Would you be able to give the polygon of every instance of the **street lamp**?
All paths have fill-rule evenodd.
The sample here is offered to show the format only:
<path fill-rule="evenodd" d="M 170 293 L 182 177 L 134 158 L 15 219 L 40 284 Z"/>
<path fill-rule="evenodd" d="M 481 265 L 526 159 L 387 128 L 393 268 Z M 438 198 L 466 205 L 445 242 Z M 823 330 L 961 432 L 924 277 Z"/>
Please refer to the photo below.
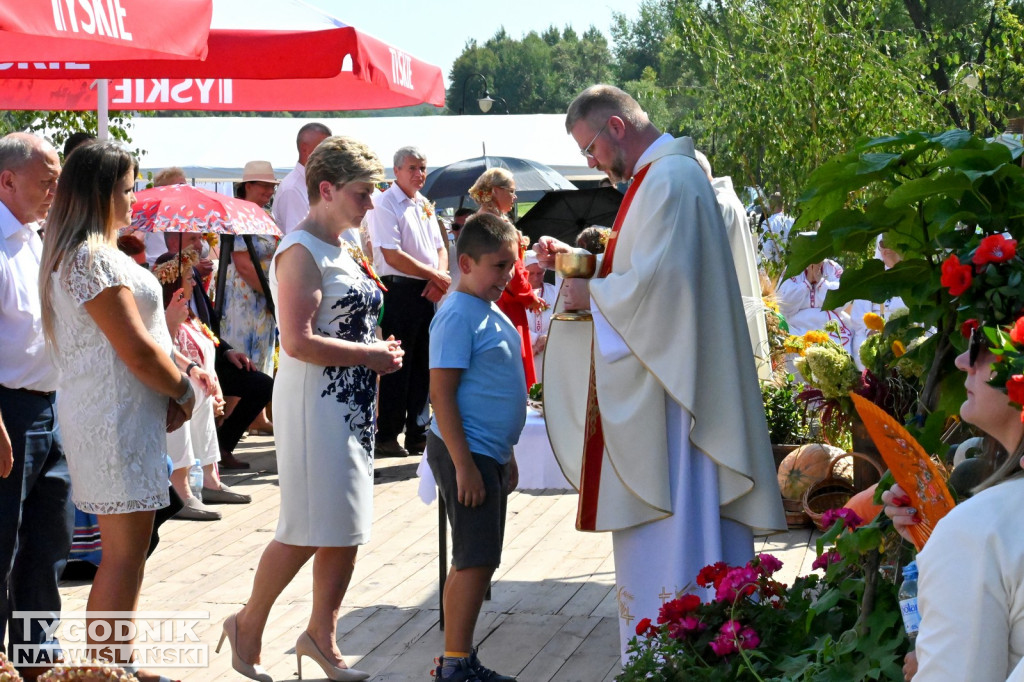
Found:
<path fill-rule="evenodd" d="M 482 79 L 484 86 L 483 97 L 477 99 L 478 105 L 482 113 L 488 113 L 496 102 L 500 102 L 505 109 L 505 114 L 509 113 L 507 104 L 503 98 L 499 97 L 492 97 L 487 90 L 487 82 L 485 76 L 479 73 L 471 73 L 464 79 L 462 91 L 462 102 L 459 111 L 459 115 L 463 115 L 465 108 L 466 87 L 470 78 L 475 76 Z"/>

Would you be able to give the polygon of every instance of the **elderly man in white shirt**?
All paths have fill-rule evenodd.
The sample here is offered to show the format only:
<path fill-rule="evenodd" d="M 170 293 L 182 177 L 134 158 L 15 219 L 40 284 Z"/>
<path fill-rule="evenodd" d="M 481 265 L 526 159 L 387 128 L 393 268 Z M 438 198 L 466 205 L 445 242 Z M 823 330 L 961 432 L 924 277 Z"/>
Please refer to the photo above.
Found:
<path fill-rule="evenodd" d="M 0 643 L 15 662 L 19 651 L 36 651 L 40 665 L 46 662 L 59 645 L 48 637 L 43 626 L 49 619 L 21 618 L 19 612 L 46 612 L 59 619 L 61 603 L 57 585 L 71 545 L 74 509 L 70 501 L 70 479 L 55 419 L 55 392 L 59 373 L 47 354 L 42 329 L 38 281 L 42 246 L 37 223 L 47 215 L 61 167 L 56 150 L 42 138 L 24 133 L 13 133 L 0 140 L 0 349 L 0 485 Z M 23 673 L 39 672 L 43 669 L 24 668 Z"/>
<path fill-rule="evenodd" d="M 305 179 L 305 165 L 311 153 L 322 140 L 332 135 L 330 129 L 324 124 L 311 121 L 300 128 L 296 141 L 299 157 L 295 168 L 283 179 L 278 187 L 272 210 L 273 218 L 283 233 L 288 234 L 300 222 L 305 218 L 309 210 L 309 202 Z"/>
<path fill-rule="evenodd" d="M 379 457 L 398 456 L 423 453 L 429 421 L 429 373 L 428 362 L 429 328 L 436 304 L 447 290 L 451 281 L 448 271 L 447 246 L 443 241 L 433 205 L 420 193 L 426 177 L 425 155 L 415 147 L 402 147 L 394 155 L 395 182 L 388 190 L 374 197 L 374 209 L 368 213 L 368 230 L 373 247 L 374 263 L 387 288 L 381 327 L 384 337 L 393 336 L 402 342 L 405 357 L 402 369 L 382 377 L 380 383 L 378 429 L 375 454 Z M 398 443 L 397 437 L 405 431 L 405 447 Z"/>

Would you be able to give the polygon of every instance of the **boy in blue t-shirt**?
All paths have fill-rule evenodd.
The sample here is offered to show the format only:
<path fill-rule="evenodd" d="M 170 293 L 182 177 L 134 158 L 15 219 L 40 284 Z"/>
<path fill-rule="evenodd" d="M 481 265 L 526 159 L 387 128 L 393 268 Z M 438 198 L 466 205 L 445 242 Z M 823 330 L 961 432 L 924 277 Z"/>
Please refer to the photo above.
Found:
<path fill-rule="evenodd" d="M 436 679 L 463 682 L 502 682 L 516 679 L 495 673 L 481 665 L 472 646 L 476 621 L 493 574 L 500 562 L 508 493 L 518 485 L 518 471 L 513 452 L 526 420 L 525 379 L 518 331 L 494 303 L 512 276 L 518 249 L 518 233 L 511 224 L 494 215 L 480 214 L 467 219 L 457 242 L 459 280 L 456 288 L 439 309 L 430 326 L 430 396 L 435 416 L 427 437 L 427 459 L 444 500 L 452 530 L 452 565 L 444 589 L 445 649 L 434 673 Z"/>

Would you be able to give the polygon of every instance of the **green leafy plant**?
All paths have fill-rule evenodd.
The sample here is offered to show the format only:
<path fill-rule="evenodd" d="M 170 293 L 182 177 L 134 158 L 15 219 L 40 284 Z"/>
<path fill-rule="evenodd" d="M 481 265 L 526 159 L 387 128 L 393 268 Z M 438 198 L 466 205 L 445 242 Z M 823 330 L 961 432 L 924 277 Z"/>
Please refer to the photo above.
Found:
<path fill-rule="evenodd" d="M 775 445 L 804 443 L 808 441 L 810 421 L 803 406 L 796 398 L 802 387 L 796 383 L 792 374 L 787 374 L 783 382 L 762 382 L 761 388 L 763 402 L 771 443 Z"/>
<path fill-rule="evenodd" d="M 636 625 L 637 636 L 630 643 L 631 659 L 617 679 L 621 682 L 677 682 L 700 680 L 757 680 L 761 681 L 842 680 L 849 682 L 900 679 L 902 659 L 907 647 L 894 583 L 881 578 L 880 568 L 889 530 L 883 516 L 858 529 L 861 520 L 850 509 L 825 512 L 830 528 L 818 541 L 815 568 L 824 570 L 824 575 L 811 574 L 796 579 L 791 587 L 780 583 L 773 577 L 783 565 L 777 558 L 763 553 L 742 567 L 720 563 L 702 568 L 694 583 L 712 596 L 706 604 L 695 594 L 687 594 L 664 604 L 655 623 L 646 617 Z"/>
<path fill-rule="evenodd" d="M 863 250 L 883 233 L 887 244 L 902 254 L 903 260 L 887 271 L 877 259 L 845 271 L 838 289 L 829 293 L 822 306 L 831 310 L 857 298 L 880 302 L 899 295 L 908 309 L 908 318 L 928 332 L 910 357 L 924 368 L 913 431 L 927 451 L 941 454 L 945 448 L 940 438 L 946 418 L 956 413 L 964 397 L 963 381 L 952 360 L 967 345 L 959 326 L 969 318 L 993 314 L 1000 303 L 988 284 L 972 288 L 950 287 L 950 254 L 962 259 L 975 252 L 984 238 L 1008 232 L 1015 239 L 1024 233 L 1024 172 L 1018 164 L 1022 148 L 984 139 L 959 129 L 937 134 L 912 132 L 860 141 L 848 152 L 835 157 L 813 172 L 799 204 L 800 213 L 794 231 L 817 229 L 814 236 L 797 236 L 791 244 L 792 255 L 787 274 L 795 274 L 807 266 L 833 254 Z M 959 269 L 959 285 L 964 285 L 967 272 Z M 1006 278 L 995 289 L 1010 285 Z M 988 278 L 991 267 L 980 276 Z"/>

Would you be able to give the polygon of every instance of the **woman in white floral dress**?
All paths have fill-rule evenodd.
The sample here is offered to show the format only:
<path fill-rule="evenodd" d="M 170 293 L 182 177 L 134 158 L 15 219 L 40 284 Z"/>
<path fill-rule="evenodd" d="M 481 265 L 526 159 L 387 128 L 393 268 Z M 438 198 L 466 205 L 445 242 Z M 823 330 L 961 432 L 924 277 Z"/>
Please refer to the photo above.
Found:
<path fill-rule="evenodd" d="M 250 679 L 267 682 L 272 679 L 259 664 L 262 637 L 273 603 L 306 562 L 313 558 L 313 595 L 310 618 L 295 647 L 301 677 L 301 657 L 313 658 L 330 680 L 365 680 L 369 674 L 347 668 L 337 644 L 337 617 L 354 568 L 358 546 L 369 542 L 373 491 L 374 410 L 378 376 L 399 370 L 404 352 L 396 339 L 378 340 L 374 329 L 384 298 L 361 252 L 340 235 L 358 224 L 372 206 L 373 183 L 383 178 L 383 166 L 368 147 L 349 138 L 331 137 L 322 141 L 306 163 L 306 186 L 315 189 L 308 216 L 282 240 L 271 271 L 271 285 L 279 311 L 281 346 L 279 377 L 274 394 L 283 398 L 276 416 L 281 504 L 277 532 L 260 559 L 250 597 L 241 611 L 225 619 L 222 639 L 230 639 L 233 670 Z"/>
<path fill-rule="evenodd" d="M 163 314 L 161 288 L 153 276 L 116 248 L 117 229 L 130 224 L 136 167 L 134 158 L 116 142 L 82 146 L 67 158 L 47 220 L 40 279 L 44 332 L 60 371 L 57 411 L 72 481 L 73 500 L 79 509 L 97 515 L 103 543 L 103 557 L 88 598 L 88 612 L 132 612 L 137 606 L 156 509 L 167 506 L 166 430 L 177 427 L 190 416 L 195 397 L 191 384 L 171 357 L 171 342 Z M 119 636 L 129 618 L 104 617 L 110 628 L 88 628 L 89 643 L 94 655 L 106 655 L 121 663 L 130 661 L 132 642 Z M 141 679 L 160 679 L 142 674 Z"/>

